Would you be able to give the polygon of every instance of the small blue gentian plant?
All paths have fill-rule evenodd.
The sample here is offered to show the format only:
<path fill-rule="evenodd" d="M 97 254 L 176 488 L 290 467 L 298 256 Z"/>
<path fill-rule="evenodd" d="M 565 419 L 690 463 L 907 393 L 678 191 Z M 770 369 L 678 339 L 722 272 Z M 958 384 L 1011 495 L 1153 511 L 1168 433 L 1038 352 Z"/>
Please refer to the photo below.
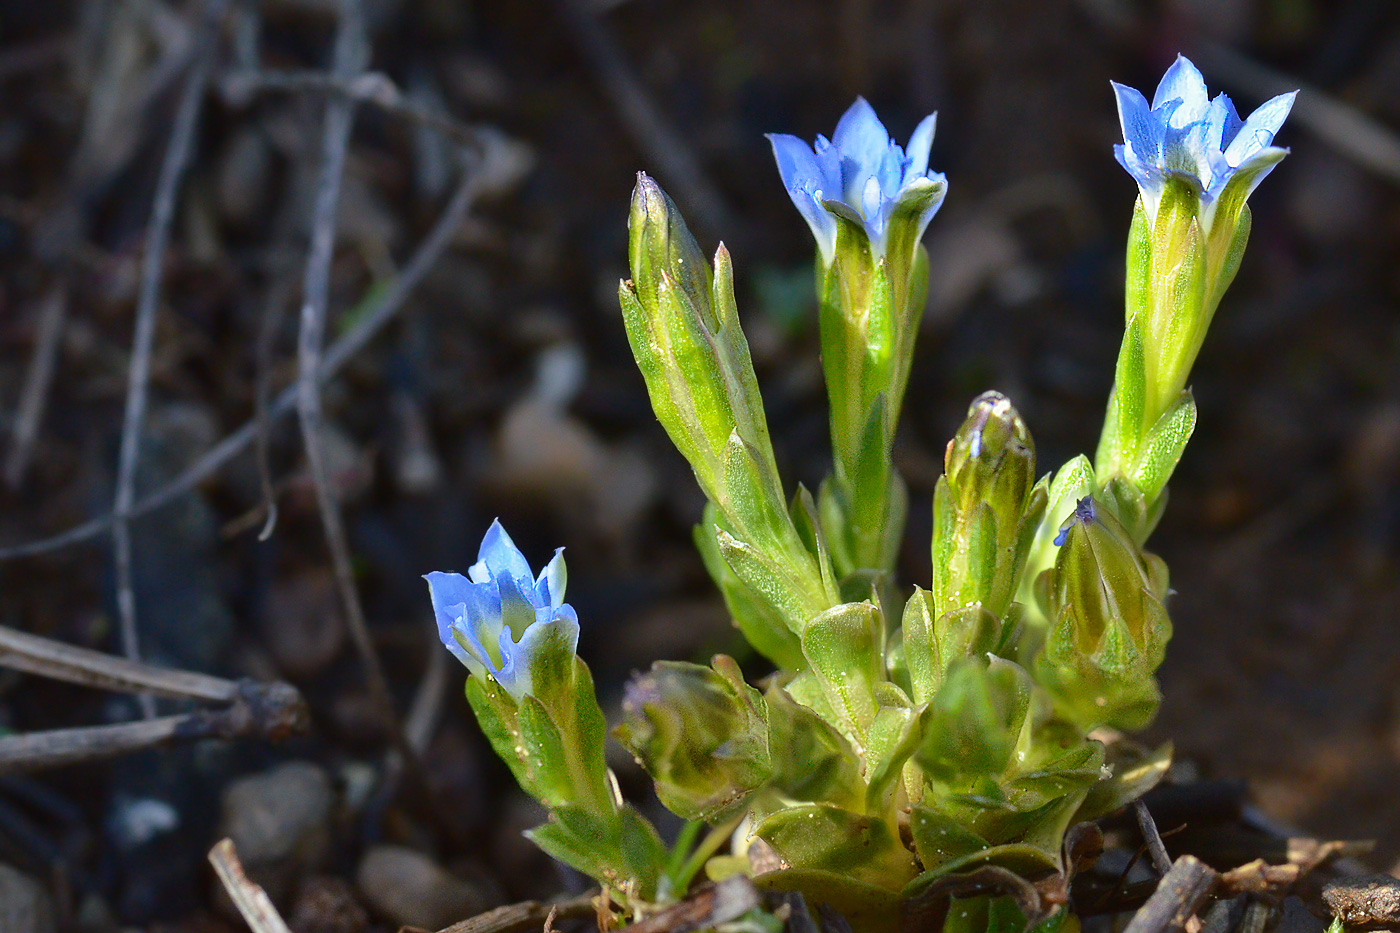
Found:
<path fill-rule="evenodd" d="M 901 590 L 892 577 L 908 500 L 891 455 L 929 275 L 922 236 L 945 196 L 946 180 L 928 167 L 935 118 L 924 118 L 903 150 L 861 98 L 843 115 L 831 139 L 770 135 L 782 182 L 813 235 L 834 468 L 815 496 L 800 485 L 789 496 L 777 469 L 762 399 L 734 297 L 732 260 L 722 244 L 708 262 L 675 206 L 650 177 L 638 175 L 629 224 L 630 277 L 618 289 L 624 324 L 657 417 L 691 467 L 708 501 L 694 540 L 740 632 L 776 670 L 754 686 L 724 654 L 707 665 L 660 661 L 628 686 L 614 735 L 652 777 L 660 802 L 687 822 L 672 849 L 620 795 L 602 756 L 604 726 L 587 667 L 575 654 L 580 622 L 567 603 L 561 552 L 536 576 L 499 524 L 492 526 L 469 573 L 427 576 L 442 641 L 468 668 L 467 695 L 488 737 L 524 789 L 550 809 L 550 821 L 530 834 L 545 851 L 601 881 L 614 908 L 636 917 L 681 896 L 700 873 L 717 880 L 741 872 L 766 889 L 798 892 L 845 915 L 853 930 L 894 932 L 908 919 L 945 931 L 1076 928 L 1062 899 L 1098 818 L 1130 803 L 1160 780 L 1170 761 L 1170 745 L 1149 753 L 1102 744 L 1099 729 L 1136 730 L 1150 722 L 1161 699 L 1155 676 L 1171 634 L 1166 564 L 1143 548 L 1164 507 L 1167 483 L 1195 426 L 1196 408 L 1186 381 L 1214 312 L 1239 265 L 1251 224 L 1247 196 L 1287 152 L 1272 145 L 1294 97 L 1278 96 L 1242 121 L 1226 96 L 1210 99 L 1199 71 L 1179 57 L 1152 98 L 1115 84 L 1125 140 L 1114 153 L 1140 188 L 1128 238 L 1125 333 L 1096 459 L 1080 456 L 1042 476 L 1030 430 L 1008 398 L 994 391 L 977 397 L 948 445 L 933 497 L 930 586 Z M 776 921 L 754 913 L 740 929 L 769 929 Z"/>

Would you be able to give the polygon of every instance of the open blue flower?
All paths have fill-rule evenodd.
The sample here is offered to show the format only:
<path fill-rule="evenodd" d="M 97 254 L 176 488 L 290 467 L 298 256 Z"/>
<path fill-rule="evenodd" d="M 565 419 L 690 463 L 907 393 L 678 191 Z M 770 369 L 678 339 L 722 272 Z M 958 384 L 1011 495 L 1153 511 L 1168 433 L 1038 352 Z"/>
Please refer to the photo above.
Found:
<path fill-rule="evenodd" d="M 894 142 L 868 102 L 858 97 L 839 122 L 831 140 L 819 134 L 813 147 L 793 135 L 769 134 L 783 184 L 816 237 L 824 262 L 830 263 L 835 251 L 838 214 L 864 227 L 875 255 L 883 257 L 891 218 L 897 209 L 903 207 L 916 227 L 913 242 L 917 243 L 942 202 L 946 188 L 945 175 L 928 171 L 928 157 L 935 129 L 936 114 L 930 114 L 919 123 L 908 142 L 907 152 Z"/>
<path fill-rule="evenodd" d="M 557 648 L 561 640 L 571 654 L 577 645 L 579 626 L 575 610 L 563 601 L 566 582 L 566 570 L 561 547 L 536 578 L 532 575 L 530 566 L 497 520 L 489 527 L 480 547 L 478 560 L 465 575 L 435 571 L 426 575 L 440 636 L 444 645 L 476 676 L 490 676 L 517 700 L 532 692 L 531 659 L 546 643 Z"/>
<path fill-rule="evenodd" d="M 1198 215 L 1203 232 L 1209 234 L 1216 204 L 1229 185 L 1242 185 L 1245 199 L 1288 151 L 1272 145 L 1274 137 L 1291 110 L 1297 91 L 1281 94 L 1264 103 L 1243 121 L 1225 94 L 1210 99 L 1201 73 L 1185 56 L 1179 56 L 1158 85 L 1150 107 L 1142 93 L 1113 81 L 1125 143 L 1114 146 L 1115 157 L 1137 182 L 1149 219 L 1155 220 L 1163 189 L 1169 177 L 1184 180 L 1198 193 L 1201 205 Z"/>

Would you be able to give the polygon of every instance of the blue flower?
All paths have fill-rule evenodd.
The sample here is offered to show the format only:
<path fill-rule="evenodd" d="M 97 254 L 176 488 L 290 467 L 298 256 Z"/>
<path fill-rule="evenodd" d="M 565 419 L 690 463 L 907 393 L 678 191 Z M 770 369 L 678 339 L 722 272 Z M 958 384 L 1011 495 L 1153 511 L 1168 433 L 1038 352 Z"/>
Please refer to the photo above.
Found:
<path fill-rule="evenodd" d="M 835 250 L 838 214 L 864 227 L 876 257 L 884 255 L 890 219 L 898 207 L 906 207 L 916 227 L 913 242 L 917 243 L 942 201 L 947 186 L 944 174 L 928 171 L 928 157 L 935 129 L 936 114 L 930 114 L 919 123 L 909 141 L 907 152 L 894 142 L 868 102 L 859 97 L 840 119 L 831 141 L 819 134 L 813 147 L 793 135 L 768 134 L 783 182 L 796 207 L 812 229 L 825 263 L 830 264 Z"/>
<path fill-rule="evenodd" d="M 1137 182 L 1150 220 L 1155 220 L 1163 189 L 1169 177 L 1184 180 L 1196 191 L 1202 204 L 1198 215 L 1203 233 L 1209 234 L 1217 202 L 1229 184 L 1244 185 L 1244 198 L 1288 152 L 1272 145 L 1274 137 L 1291 110 L 1297 91 L 1281 94 L 1264 103 L 1243 121 L 1224 93 L 1210 100 L 1202 74 L 1188 59 L 1180 55 L 1157 87 L 1151 106 L 1138 90 L 1113 82 L 1125 143 L 1113 147 L 1117 160 Z"/>
<path fill-rule="evenodd" d="M 478 562 L 470 567 L 467 574 L 435 572 L 426 575 L 441 642 L 476 676 L 490 676 L 517 700 L 533 692 L 530 660 L 547 642 L 556 648 L 561 640 L 571 654 L 578 644 L 579 624 L 574 608 L 563 602 L 566 580 L 566 570 L 561 547 L 536 578 L 532 575 L 530 566 L 497 520 L 491 525 L 480 546 Z"/>

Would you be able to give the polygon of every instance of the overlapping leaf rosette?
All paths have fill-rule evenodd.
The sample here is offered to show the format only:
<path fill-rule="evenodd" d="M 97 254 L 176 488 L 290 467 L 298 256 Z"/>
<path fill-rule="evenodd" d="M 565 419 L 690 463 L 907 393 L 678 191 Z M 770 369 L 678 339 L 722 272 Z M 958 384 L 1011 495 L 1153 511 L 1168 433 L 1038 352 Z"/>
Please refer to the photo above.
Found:
<path fill-rule="evenodd" d="M 587 668 L 575 655 L 581 625 L 564 598 L 563 556 L 558 553 L 537 578 L 497 524 L 467 576 L 428 576 L 443 641 L 471 671 L 466 692 L 488 736 L 524 788 L 549 808 L 552 821 L 531 835 L 547 852 L 603 881 L 617 906 L 635 914 L 680 895 L 700 875 L 751 874 L 762 887 L 801 891 L 864 930 L 897 930 L 900 916 L 933 916 L 950 929 L 1014 928 L 1008 918 L 1060 925 L 1062 901 L 1036 892 L 1063 890 L 1082 853 L 1080 825 L 1133 801 L 1163 775 L 1171 749 L 1133 758 L 1101 744 L 1102 728 L 1136 730 L 1151 720 L 1160 698 L 1155 676 L 1171 634 L 1166 565 L 1143 549 L 1197 416 L 1186 381 L 1209 322 L 1239 264 L 1250 223 L 1246 197 L 1285 153 L 1271 144 L 1293 98 L 1278 97 L 1242 121 L 1224 95 L 1210 101 L 1198 71 L 1179 58 L 1151 101 L 1116 84 L 1125 140 L 1116 155 L 1141 189 L 1129 237 L 1126 331 L 1098 453 L 1041 476 L 1032 434 L 1011 401 L 995 391 L 976 398 L 948 446 L 933 498 L 932 581 L 910 593 L 892 580 L 908 499 L 890 458 L 929 274 L 921 236 L 944 198 L 945 179 L 928 168 L 933 115 L 899 148 L 863 99 L 849 109 L 830 140 L 770 136 L 785 187 L 814 234 L 822 353 L 831 410 L 833 472 L 816 495 L 784 489 L 735 299 L 731 258 L 722 244 L 708 262 L 671 201 L 650 177 L 639 175 L 630 216 L 630 277 L 619 288 L 624 324 L 658 420 L 691 466 L 708 503 L 694 538 L 740 632 L 775 671 L 752 683 L 727 655 L 707 665 L 663 660 L 628 685 L 614 736 L 650 774 L 662 805 L 689 821 L 671 850 L 620 796 L 602 758 L 603 723 Z M 1000 869 L 1006 890 L 976 889 L 955 913 L 947 910 L 957 880 L 986 865 Z"/>

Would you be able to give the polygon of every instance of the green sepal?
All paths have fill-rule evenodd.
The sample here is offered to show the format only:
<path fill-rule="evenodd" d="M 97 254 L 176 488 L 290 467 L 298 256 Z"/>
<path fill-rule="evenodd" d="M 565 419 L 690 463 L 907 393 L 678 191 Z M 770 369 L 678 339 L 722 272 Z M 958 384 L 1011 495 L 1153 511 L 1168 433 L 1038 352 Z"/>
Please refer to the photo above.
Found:
<path fill-rule="evenodd" d="M 845 604 L 831 608 L 811 619 L 801 634 L 803 652 L 830 704 L 862 746 L 878 707 L 875 694 L 876 684 L 886 681 L 883 668 L 884 648 L 884 626 L 882 614 L 877 606 L 867 602 Z"/>
<path fill-rule="evenodd" d="M 932 595 L 929 591 L 916 587 L 914 593 L 906 603 L 901 629 L 904 648 L 905 661 L 909 674 L 912 697 L 915 703 L 922 704 L 931 699 L 942 682 L 946 664 L 943 659 L 934 636 L 934 609 Z"/>
<path fill-rule="evenodd" d="M 906 660 L 909 665 L 913 699 L 917 703 L 925 703 L 933 697 L 943 682 L 947 667 L 959 659 L 983 655 L 997 646 L 1002 634 L 1002 624 L 989 612 L 978 604 L 948 611 L 930 622 L 933 606 L 932 594 L 916 587 L 915 593 L 906 604 L 903 626 Z"/>
<path fill-rule="evenodd" d="M 520 702 L 518 722 L 521 754 L 530 760 L 533 779 L 527 791 L 547 807 L 553 809 L 573 803 L 574 783 L 569 754 L 558 728 L 536 697 L 526 695 Z"/>
<path fill-rule="evenodd" d="M 795 701 L 785 688 L 774 683 L 767 690 L 764 697 L 768 710 L 768 741 L 773 769 L 771 786 L 788 799 L 810 802 L 824 802 L 848 809 L 860 809 L 865 783 L 861 777 L 859 758 L 847 739 L 832 725 L 807 706 Z"/>
<path fill-rule="evenodd" d="M 755 834 L 770 844 L 788 864 L 795 868 L 829 871 L 872 885 L 898 890 L 916 875 L 914 857 L 902 844 L 898 837 L 882 819 L 859 814 L 830 805 L 817 803 L 794 806 L 771 814 L 756 827 Z"/>
<path fill-rule="evenodd" d="M 707 570 L 720 591 L 732 620 L 752 647 L 782 669 L 801 671 L 806 665 L 798 637 L 788 625 L 787 618 L 781 609 L 752 589 L 736 574 L 722 555 L 717 537 L 721 519 L 713 504 L 707 502 L 702 522 L 693 529 L 693 538 Z"/>
<path fill-rule="evenodd" d="M 817 505 L 810 492 L 805 486 L 799 483 L 789 507 L 789 512 L 794 526 L 803 543 L 816 561 L 821 572 L 824 589 L 827 594 L 840 592 L 841 586 L 836 575 L 836 569 L 828 543 L 828 537 L 822 526 Z"/>
<path fill-rule="evenodd" d="M 1180 459 L 1195 427 L 1197 415 L 1196 405 L 1190 389 L 1185 389 L 1173 405 L 1163 413 L 1144 439 L 1128 477 L 1150 502 L 1158 498 Z"/>
<path fill-rule="evenodd" d="M 1063 464 L 1049 483 L 1047 504 L 1022 574 L 1017 601 L 1030 612 L 1027 621 L 1032 626 L 1043 629 L 1049 623 L 1049 617 L 1043 614 L 1036 593 L 1037 582 L 1044 571 L 1054 565 L 1058 552 L 1054 540 L 1062 524 L 1073 511 L 1078 500 L 1096 492 L 1096 473 L 1088 458 L 1081 454 Z"/>

